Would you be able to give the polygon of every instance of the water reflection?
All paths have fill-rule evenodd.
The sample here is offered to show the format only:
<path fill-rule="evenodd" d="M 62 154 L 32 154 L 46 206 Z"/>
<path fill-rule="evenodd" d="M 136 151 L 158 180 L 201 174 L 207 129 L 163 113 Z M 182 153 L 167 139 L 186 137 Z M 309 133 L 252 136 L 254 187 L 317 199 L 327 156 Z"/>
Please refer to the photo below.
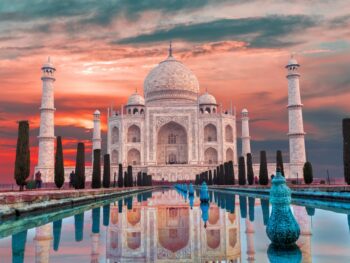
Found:
<path fill-rule="evenodd" d="M 200 203 L 198 195 L 192 196 L 178 193 L 174 190 L 142 194 L 137 196 L 124 198 L 111 203 L 104 203 L 99 206 L 77 211 L 67 217 L 56 218 L 50 222 L 35 228 L 23 231 L 17 226 L 12 237 L 12 262 L 18 263 L 29 262 L 61 262 L 67 257 L 72 255 L 72 250 L 82 251 L 78 256 L 80 262 L 169 262 L 173 261 L 192 262 L 224 261 L 229 262 L 312 262 L 313 250 L 319 240 L 315 240 L 312 247 L 313 221 L 325 210 L 319 210 L 315 213 L 315 208 L 292 205 L 291 209 L 300 226 L 301 234 L 296 246 L 282 250 L 271 245 L 266 236 L 265 228 L 269 218 L 270 209 L 268 199 L 234 195 L 222 192 L 209 192 L 210 203 Z M 333 213 L 331 218 L 342 218 L 344 228 L 348 229 L 349 215 Z M 0 240 L 0 253 L 2 258 L 6 252 L 1 251 L 1 238 Z M 318 246 L 318 254 L 322 253 Z M 346 240 L 350 240 L 347 233 Z M 339 260 L 336 262 L 349 262 Z M 347 245 L 345 240 L 343 247 Z"/>
<path fill-rule="evenodd" d="M 174 261 L 183 260 L 187 262 L 193 262 L 211 260 L 231 260 L 231 262 L 240 262 L 240 251 L 239 224 L 238 215 L 227 212 L 214 204 L 200 204 L 198 198 L 189 197 L 189 203 L 184 201 L 185 196 L 179 194 L 174 190 L 163 192 L 155 192 L 152 197 L 145 202 L 139 203 L 134 203 L 132 210 L 128 211 L 123 206 L 123 211 L 119 214 L 112 206 L 111 211 L 111 223 L 107 230 L 107 258 L 112 262 L 124 262 L 131 258 L 135 259 L 138 262 L 144 262 L 148 258 L 151 262 L 158 261 Z"/>

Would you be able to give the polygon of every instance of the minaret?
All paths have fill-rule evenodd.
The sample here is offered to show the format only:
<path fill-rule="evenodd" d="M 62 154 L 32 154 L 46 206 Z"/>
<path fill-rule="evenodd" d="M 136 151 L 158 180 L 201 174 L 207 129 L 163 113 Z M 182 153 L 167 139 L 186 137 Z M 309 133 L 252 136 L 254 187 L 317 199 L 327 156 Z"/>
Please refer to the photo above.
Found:
<path fill-rule="evenodd" d="M 288 106 L 289 130 L 288 134 L 289 138 L 290 169 L 289 177 L 294 178 L 302 176 L 302 172 L 303 166 L 306 161 L 305 144 L 302 111 L 302 106 L 300 92 L 299 82 L 300 74 L 297 72 L 300 66 L 292 54 L 291 58 L 286 66 L 287 71 L 288 87 Z"/>
<path fill-rule="evenodd" d="M 101 149 L 101 130 L 100 115 L 100 111 L 98 110 L 96 110 L 93 115 L 93 124 L 94 122 L 93 129 L 92 147 L 92 162 L 93 160 L 93 151 L 96 149 Z"/>
<path fill-rule="evenodd" d="M 53 84 L 55 80 L 54 74 L 56 70 L 53 65 L 50 61 L 49 57 L 48 60 L 41 68 L 42 72 L 42 98 L 40 110 L 40 130 L 38 138 L 39 142 L 39 147 L 38 164 L 35 171 L 40 171 L 42 178 L 43 182 L 54 182 L 54 143 L 55 138 L 54 133 L 54 114 L 55 110 L 54 105 L 54 88 Z"/>
<path fill-rule="evenodd" d="M 250 139 L 249 128 L 249 122 L 248 111 L 247 109 L 243 109 L 241 114 L 242 134 L 242 138 L 241 136 L 242 142 L 242 157 L 243 155 L 246 160 L 247 153 L 251 153 Z"/>

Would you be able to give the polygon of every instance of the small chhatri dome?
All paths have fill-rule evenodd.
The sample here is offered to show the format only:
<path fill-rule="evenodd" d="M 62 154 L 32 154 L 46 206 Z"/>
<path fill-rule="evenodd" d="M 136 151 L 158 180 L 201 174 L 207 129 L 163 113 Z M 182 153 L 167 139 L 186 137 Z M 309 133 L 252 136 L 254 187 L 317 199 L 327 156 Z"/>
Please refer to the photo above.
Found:
<path fill-rule="evenodd" d="M 97 109 L 94 113 L 94 115 L 100 115 L 100 111 L 98 110 Z"/>
<path fill-rule="evenodd" d="M 44 63 L 42 67 L 42 70 L 44 68 L 48 68 L 56 70 L 55 69 L 55 68 L 52 62 L 51 61 L 50 57 L 49 56 L 47 62 Z"/>
<path fill-rule="evenodd" d="M 299 65 L 297 61 L 294 56 L 294 54 L 292 54 L 288 62 L 287 66 L 295 65 Z"/>
<path fill-rule="evenodd" d="M 128 99 L 127 106 L 143 106 L 145 105 L 145 101 L 143 97 L 139 94 L 136 91 L 135 93 L 131 95 Z"/>
<path fill-rule="evenodd" d="M 182 101 L 186 100 L 192 101 L 196 101 L 198 96 L 199 90 L 199 84 L 197 79 L 195 75 L 183 64 L 177 60 L 173 56 L 173 51 L 171 45 L 169 48 L 169 55 L 167 59 L 161 62 L 153 69 L 150 72 L 145 79 L 144 84 L 144 90 L 145 98 L 146 102 L 159 100 L 178 101 Z"/>
<path fill-rule="evenodd" d="M 217 101 L 216 101 L 215 97 L 207 92 L 203 94 L 198 98 L 198 101 L 199 105 L 217 105 Z"/>
<path fill-rule="evenodd" d="M 245 107 L 243 110 L 242 108 L 242 113 L 248 113 L 248 111 Z"/>

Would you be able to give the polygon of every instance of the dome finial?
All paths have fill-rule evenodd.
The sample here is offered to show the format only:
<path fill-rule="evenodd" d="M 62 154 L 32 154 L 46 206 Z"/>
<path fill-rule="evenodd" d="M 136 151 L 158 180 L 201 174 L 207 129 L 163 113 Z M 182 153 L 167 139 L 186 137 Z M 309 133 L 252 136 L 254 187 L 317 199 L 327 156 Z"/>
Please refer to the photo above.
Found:
<path fill-rule="evenodd" d="M 170 40 L 169 45 L 169 55 L 167 56 L 172 57 L 172 40 Z"/>

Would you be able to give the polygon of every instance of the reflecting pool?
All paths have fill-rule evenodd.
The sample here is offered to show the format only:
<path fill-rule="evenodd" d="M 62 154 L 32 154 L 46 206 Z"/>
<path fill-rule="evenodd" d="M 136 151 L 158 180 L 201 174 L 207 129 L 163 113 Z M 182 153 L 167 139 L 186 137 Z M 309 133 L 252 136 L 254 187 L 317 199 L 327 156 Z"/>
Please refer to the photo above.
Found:
<path fill-rule="evenodd" d="M 296 247 L 283 251 L 271 247 L 265 231 L 271 209 L 268 198 L 260 196 L 249 196 L 220 192 L 210 192 L 210 204 L 204 204 L 199 201 L 198 192 L 191 198 L 184 194 L 173 189 L 166 189 L 141 194 L 58 211 L 45 214 L 39 214 L 0 223 L 0 262 L 114 262 L 258 262 L 350 262 L 350 235 L 349 231 L 350 221 L 350 208 L 348 204 L 319 202 L 308 200 L 293 200 L 292 210 L 301 228 L 301 234 Z"/>

